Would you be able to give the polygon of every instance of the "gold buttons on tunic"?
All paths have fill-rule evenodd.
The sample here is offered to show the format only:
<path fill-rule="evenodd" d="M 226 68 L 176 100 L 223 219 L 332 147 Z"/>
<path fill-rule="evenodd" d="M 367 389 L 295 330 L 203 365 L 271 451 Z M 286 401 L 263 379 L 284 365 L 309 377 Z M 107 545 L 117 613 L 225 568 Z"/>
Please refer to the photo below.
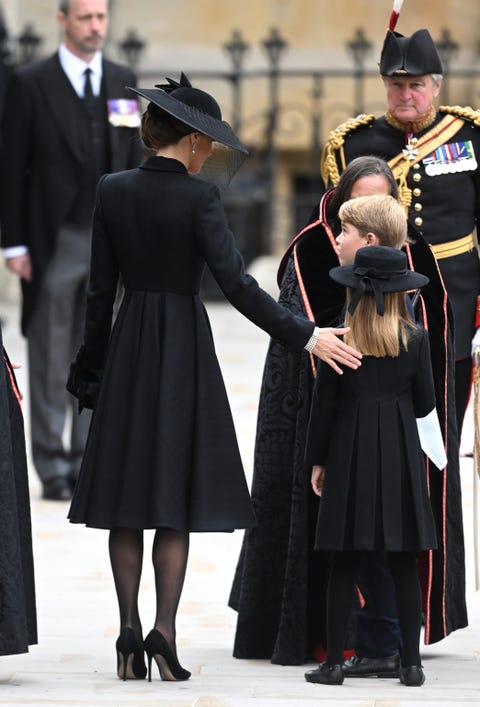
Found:
<path fill-rule="evenodd" d="M 419 227 L 420 226 L 423 224 L 423 219 L 420 217 L 416 217 L 414 221 L 414 224 Z"/>
<path fill-rule="evenodd" d="M 417 187 L 413 189 L 413 194 L 415 197 L 419 197 L 421 194 L 422 193 L 420 188 Z"/>
<path fill-rule="evenodd" d="M 423 208 L 422 204 L 420 203 L 415 203 L 414 206 L 414 210 L 418 212 L 422 210 Z"/>
<path fill-rule="evenodd" d="M 417 162 L 414 166 L 413 164 L 413 169 L 415 170 L 419 170 L 420 168 L 420 166 Z"/>
<path fill-rule="evenodd" d="M 416 182 L 420 182 L 422 176 L 419 172 L 413 174 L 413 180 Z"/>

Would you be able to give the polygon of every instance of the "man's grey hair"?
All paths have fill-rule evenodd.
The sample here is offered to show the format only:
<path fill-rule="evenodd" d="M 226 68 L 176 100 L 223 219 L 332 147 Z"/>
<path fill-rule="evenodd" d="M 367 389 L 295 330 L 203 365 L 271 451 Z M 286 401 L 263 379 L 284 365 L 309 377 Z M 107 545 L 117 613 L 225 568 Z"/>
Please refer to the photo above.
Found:
<path fill-rule="evenodd" d="M 437 86 L 441 83 L 443 79 L 443 75 L 441 74 L 430 74 L 433 83 Z M 385 83 L 386 79 L 393 78 L 415 78 L 415 75 L 404 74 L 404 75 L 391 76 L 381 75 L 382 78 Z"/>

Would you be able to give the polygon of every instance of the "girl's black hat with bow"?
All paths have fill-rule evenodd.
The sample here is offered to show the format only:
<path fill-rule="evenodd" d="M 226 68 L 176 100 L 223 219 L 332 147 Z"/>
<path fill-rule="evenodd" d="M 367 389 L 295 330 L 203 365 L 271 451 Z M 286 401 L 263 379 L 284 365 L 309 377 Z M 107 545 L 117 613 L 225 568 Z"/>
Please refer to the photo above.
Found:
<path fill-rule="evenodd" d="M 167 78 L 167 84 L 159 84 L 154 88 L 138 88 L 128 87 L 128 89 L 144 98 L 194 130 L 206 135 L 216 143 L 212 154 L 206 162 L 199 176 L 203 178 L 222 183 L 228 183 L 233 175 L 239 168 L 249 153 L 247 148 L 241 143 L 228 123 L 222 119 L 221 109 L 216 100 L 208 93 L 200 89 L 193 87 L 187 77 L 182 72 L 180 82 Z"/>
<path fill-rule="evenodd" d="M 351 288 L 355 290 L 349 305 L 348 311 L 351 315 L 365 292 L 373 292 L 375 297 L 378 315 L 384 315 L 383 292 L 402 292 L 417 289 L 429 283 L 429 278 L 424 275 L 408 269 L 406 255 L 403 251 L 385 246 L 366 246 L 357 250 L 353 265 L 338 266 L 329 271 L 330 278 L 340 284 Z"/>

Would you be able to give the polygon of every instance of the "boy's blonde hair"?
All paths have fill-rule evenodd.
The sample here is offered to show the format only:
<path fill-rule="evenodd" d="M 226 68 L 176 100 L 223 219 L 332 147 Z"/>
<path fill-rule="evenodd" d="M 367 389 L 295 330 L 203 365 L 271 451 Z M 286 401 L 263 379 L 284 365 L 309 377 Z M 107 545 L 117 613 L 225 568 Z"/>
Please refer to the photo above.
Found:
<path fill-rule="evenodd" d="M 408 311 L 404 293 L 384 293 L 384 316 L 378 316 L 375 299 L 372 293 L 366 292 L 352 316 L 346 312 L 345 325 L 352 329 L 344 338 L 345 342 L 359 350 L 364 354 L 376 357 L 398 356 L 400 351 L 400 341 L 404 348 L 408 347 L 409 332 L 414 325 Z M 401 249 L 407 239 L 407 221 L 405 211 L 395 198 L 389 195 L 371 195 L 349 200 L 340 207 L 339 214 L 341 221 L 355 226 L 363 237 L 370 232 L 376 236 L 380 245 Z M 347 291 L 347 307 L 351 297 L 350 287 Z"/>
<path fill-rule="evenodd" d="M 340 221 L 353 225 L 363 237 L 371 231 L 378 239 L 379 245 L 389 246 L 400 250 L 405 243 L 407 236 L 407 222 L 405 210 L 391 195 L 373 195 L 354 198 L 341 205 L 339 212 Z"/>

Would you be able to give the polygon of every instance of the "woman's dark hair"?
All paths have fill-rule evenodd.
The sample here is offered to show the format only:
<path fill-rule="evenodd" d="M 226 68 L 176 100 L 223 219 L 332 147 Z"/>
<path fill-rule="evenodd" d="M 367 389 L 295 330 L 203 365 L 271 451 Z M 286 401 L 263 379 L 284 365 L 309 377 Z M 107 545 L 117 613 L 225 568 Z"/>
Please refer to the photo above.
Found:
<path fill-rule="evenodd" d="M 398 200 L 398 187 L 391 170 L 388 164 L 382 159 L 375 156 L 361 156 L 351 161 L 347 166 L 341 175 L 339 182 L 329 203 L 327 217 L 329 221 L 336 218 L 341 205 L 349 199 L 354 185 L 360 178 L 370 176 L 384 176 L 390 187 L 389 194 Z"/>
<path fill-rule="evenodd" d="M 141 126 L 141 137 L 146 147 L 155 152 L 159 149 L 176 143 L 185 136 L 195 131 L 193 128 L 180 121 L 169 114 L 150 102 L 142 117 Z"/>

